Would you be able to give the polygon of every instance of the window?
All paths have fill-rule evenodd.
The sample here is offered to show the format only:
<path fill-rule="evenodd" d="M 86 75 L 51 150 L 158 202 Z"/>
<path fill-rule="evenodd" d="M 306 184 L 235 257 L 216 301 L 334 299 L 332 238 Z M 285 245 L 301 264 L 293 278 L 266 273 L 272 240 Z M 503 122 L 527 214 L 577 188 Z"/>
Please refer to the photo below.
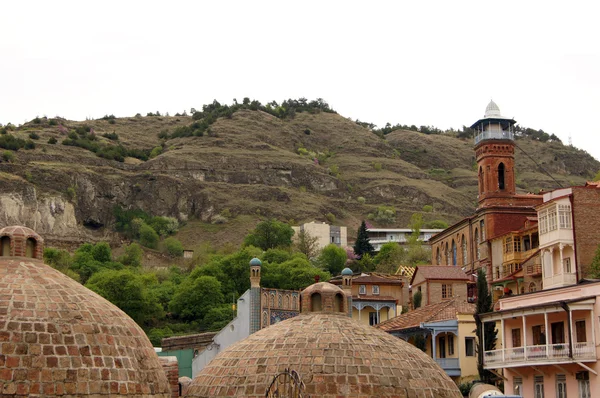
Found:
<path fill-rule="evenodd" d="M 452 265 L 455 266 L 457 265 L 457 246 L 455 241 L 453 239 L 452 241 L 452 247 L 451 245 L 452 251 Z"/>
<path fill-rule="evenodd" d="M 442 284 L 442 299 L 452 298 L 452 284 Z"/>
<path fill-rule="evenodd" d="M 556 322 L 551 324 L 552 342 L 552 344 L 563 344 L 565 343 L 564 322 Z"/>
<path fill-rule="evenodd" d="M 359 285 L 359 294 L 361 294 L 365 295 L 366 293 L 366 285 Z"/>
<path fill-rule="evenodd" d="M 590 386 L 589 379 L 589 372 L 585 371 L 581 371 L 583 372 L 577 372 L 576 375 L 576 379 L 578 382 L 579 393 L 578 396 L 580 398 L 591 398 Z"/>
<path fill-rule="evenodd" d="M 482 242 L 486 240 L 485 235 L 484 220 L 480 220 L 480 241 Z"/>
<path fill-rule="evenodd" d="M 532 326 L 533 340 L 533 345 L 544 345 L 546 344 L 546 340 L 544 326 L 542 325 Z"/>
<path fill-rule="evenodd" d="M 8 236 L 4 236 L 0 238 L 0 256 L 10 256 L 10 239 Z"/>
<path fill-rule="evenodd" d="M 445 248 L 445 261 L 446 265 L 450 265 L 449 260 L 449 247 L 447 242 L 446 241 Z"/>
<path fill-rule="evenodd" d="M 379 322 L 378 312 L 369 312 L 369 324 L 372 326 L 374 326 L 378 324 Z"/>
<path fill-rule="evenodd" d="M 557 229 L 557 218 L 556 207 L 553 208 L 549 209 L 548 210 L 548 231 L 552 231 Z"/>
<path fill-rule="evenodd" d="M 26 247 L 25 256 L 31 258 L 35 258 L 36 246 L 36 240 L 32 238 L 28 238 L 26 241 Z"/>
<path fill-rule="evenodd" d="M 535 292 L 537 289 L 535 282 L 531 282 L 529 285 L 529 292 Z"/>
<path fill-rule="evenodd" d="M 585 320 L 579 320 L 575 322 L 576 336 L 576 342 L 580 343 L 587 342 L 586 329 L 586 325 Z"/>
<path fill-rule="evenodd" d="M 564 272 L 569 273 L 571 273 L 571 261 L 570 257 L 567 257 L 563 259 L 563 266 Z"/>
<path fill-rule="evenodd" d="M 503 163 L 500 163 L 498 166 L 498 189 L 500 190 L 504 190 L 505 188 L 505 167 Z"/>
<path fill-rule="evenodd" d="M 517 253 L 521 251 L 521 241 L 519 237 L 516 237 L 514 240 L 514 252 Z"/>
<path fill-rule="evenodd" d="M 543 376 L 534 376 L 534 398 L 544 398 L 544 389 Z"/>
<path fill-rule="evenodd" d="M 512 237 L 507 237 L 505 241 L 505 253 L 512 253 L 513 249 L 513 245 L 512 241 L 513 241 Z"/>
<path fill-rule="evenodd" d="M 538 213 L 539 224 L 539 230 L 540 234 L 544 234 L 548 232 L 548 221 L 547 210 L 543 210 Z"/>
<path fill-rule="evenodd" d="M 380 289 L 378 285 L 373 285 L 372 287 L 372 291 L 373 295 L 379 295 L 380 293 Z"/>
<path fill-rule="evenodd" d="M 481 166 L 479 169 L 479 193 L 482 194 L 484 190 L 484 174 L 483 169 Z"/>
<path fill-rule="evenodd" d="M 513 380 L 513 386 L 514 394 L 517 395 L 522 396 L 523 390 L 523 382 L 522 377 L 514 377 Z"/>
<path fill-rule="evenodd" d="M 441 265 L 441 254 L 439 246 L 437 249 L 437 255 L 436 257 L 437 261 L 437 265 Z"/>
<path fill-rule="evenodd" d="M 438 343 L 438 358 L 446 358 L 446 340 L 444 336 L 442 336 L 438 338 L 439 345 Z"/>
<path fill-rule="evenodd" d="M 469 357 L 471 357 L 475 356 L 475 338 L 473 337 L 465 337 L 465 355 Z"/>
<path fill-rule="evenodd" d="M 512 347 L 514 348 L 521 347 L 521 333 L 520 328 L 515 328 L 511 330 L 512 338 Z"/>
<path fill-rule="evenodd" d="M 563 229 L 568 229 L 572 228 L 571 219 L 571 209 L 569 205 L 559 205 L 559 210 L 558 208 L 559 216 L 559 220 L 560 228 Z"/>
<path fill-rule="evenodd" d="M 468 260 L 467 255 L 467 242 L 466 242 L 464 234 L 462 236 L 462 245 L 461 243 L 462 249 L 462 265 L 467 265 Z"/>
<path fill-rule="evenodd" d="M 566 385 L 566 375 L 562 374 L 557 374 L 556 377 L 556 397 L 559 398 L 567 398 Z"/>
<path fill-rule="evenodd" d="M 454 335 L 450 334 L 448 336 L 448 354 L 449 356 L 453 356 L 454 354 Z"/>
<path fill-rule="evenodd" d="M 333 236 L 331 236 L 331 243 L 335 243 L 335 237 Z"/>
<path fill-rule="evenodd" d="M 311 300 L 311 312 L 317 312 L 322 311 L 322 298 L 320 294 L 318 293 L 313 293 L 310 298 Z"/>

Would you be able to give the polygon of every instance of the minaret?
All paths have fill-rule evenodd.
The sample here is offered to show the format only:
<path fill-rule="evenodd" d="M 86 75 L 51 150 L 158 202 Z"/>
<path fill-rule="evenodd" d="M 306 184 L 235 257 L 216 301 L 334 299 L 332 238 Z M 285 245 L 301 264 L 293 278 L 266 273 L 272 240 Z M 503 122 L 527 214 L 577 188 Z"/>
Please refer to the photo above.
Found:
<path fill-rule="evenodd" d="M 478 208 L 493 206 L 511 205 L 511 198 L 516 194 L 514 162 L 514 153 L 515 147 L 513 127 L 516 121 L 501 115 L 499 107 L 491 100 L 486 109 L 484 117 L 470 127 L 476 132 L 475 143 L 475 148 L 478 172 L 478 183 L 479 191 L 478 200 L 479 204 Z"/>
<path fill-rule="evenodd" d="M 262 262 L 257 258 L 253 258 L 250 262 L 250 280 L 251 284 L 250 295 L 250 328 L 249 333 L 252 334 L 261 329 L 260 321 L 261 317 L 261 291 L 260 284 L 261 268 Z"/>
<path fill-rule="evenodd" d="M 348 305 L 348 315 L 352 318 L 352 283 L 353 273 L 350 268 L 344 268 L 341 273 L 342 277 L 342 287 L 347 297 Z"/>

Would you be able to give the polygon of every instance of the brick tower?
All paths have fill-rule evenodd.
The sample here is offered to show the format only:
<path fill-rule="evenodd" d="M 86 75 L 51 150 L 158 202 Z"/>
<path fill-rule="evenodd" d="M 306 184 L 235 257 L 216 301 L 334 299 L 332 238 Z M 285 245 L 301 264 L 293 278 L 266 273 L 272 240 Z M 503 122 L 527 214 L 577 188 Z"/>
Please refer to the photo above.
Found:
<path fill-rule="evenodd" d="M 250 328 L 249 333 L 251 334 L 261 329 L 260 319 L 261 311 L 261 293 L 260 282 L 262 262 L 257 258 L 253 258 L 250 262 L 250 280 L 251 284 L 250 295 Z"/>
<path fill-rule="evenodd" d="M 485 116 L 470 127 L 476 131 L 475 148 L 478 171 L 478 200 L 479 208 L 502 205 L 512 205 L 513 199 L 516 193 L 514 161 L 514 153 L 515 147 L 513 126 L 516 122 L 512 119 L 501 116 L 498 106 L 491 100 L 486 109 Z"/>

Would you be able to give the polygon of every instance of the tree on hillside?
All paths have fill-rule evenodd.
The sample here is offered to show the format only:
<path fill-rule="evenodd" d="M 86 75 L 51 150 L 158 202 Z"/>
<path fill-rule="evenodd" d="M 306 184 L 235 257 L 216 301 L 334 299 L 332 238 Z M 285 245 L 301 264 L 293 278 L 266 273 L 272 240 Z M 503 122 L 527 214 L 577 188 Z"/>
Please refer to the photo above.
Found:
<path fill-rule="evenodd" d="M 599 170 L 593 179 L 593 181 L 600 181 L 600 172 Z"/>
<path fill-rule="evenodd" d="M 316 257 L 318 250 L 318 237 L 313 237 L 306 231 L 302 229 L 298 234 L 297 240 L 295 246 L 296 250 L 305 255 L 309 259 Z"/>
<path fill-rule="evenodd" d="M 595 255 L 590 265 L 589 270 L 589 277 L 595 279 L 600 279 L 600 246 L 599 244 L 596 250 Z"/>
<path fill-rule="evenodd" d="M 175 294 L 169 305 L 170 310 L 177 315 L 180 319 L 189 320 L 195 320 L 202 319 L 208 313 L 210 309 L 218 306 L 224 303 L 224 297 L 221 291 L 221 284 L 215 277 L 209 276 L 200 276 L 196 278 L 189 277 L 177 289 Z"/>
<path fill-rule="evenodd" d="M 321 265 L 322 269 L 326 270 L 332 275 L 339 275 L 344 268 L 346 263 L 347 257 L 345 249 L 341 248 L 334 244 L 330 244 L 323 249 L 319 257 L 318 262 Z"/>
<path fill-rule="evenodd" d="M 497 333 L 495 322 L 488 322 L 484 325 L 478 315 L 491 312 L 493 311 L 493 306 L 492 297 L 488 289 L 486 274 L 482 267 L 477 272 L 477 297 L 475 317 L 476 323 L 476 332 L 478 343 L 478 368 L 480 379 L 484 382 L 491 383 L 494 375 L 483 367 L 484 352 L 494 350 L 496 345 Z"/>
<path fill-rule="evenodd" d="M 244 246 L 254 246 L 266 250 L 278 247 L 289 247 L 292 243 L 292 237 L 294 233 L 293 229 L 287 224 L 273 219 L 269 219 L 259 223 L 253 231 L 244 238 Z"/>
<path fill-rule="evenodd" d="M 414 213 L 411 217 L 410 223 L 409 225 L 412 231 L 410 236 L 408 239 L 408 247 L 405 259 L 405 263 L 414 266 L 421 264 L 426 264 L 431 263 L 431 251 L 423 246 L 423 242 L 419 238 L 421 229 L 423 225 L 423 218 L 421 213 Z"/>
<path fill-rule="evenodd" d="M 358 258 L 362 258 L 365 253 L 370 255 L 374 252 L 374 248 L 371 244 L 368 236 L 366 224 L 364 220 L 363 220 L 359 228 L 356 240 L 354 246 L 353 245 L 354 252 Z"/>

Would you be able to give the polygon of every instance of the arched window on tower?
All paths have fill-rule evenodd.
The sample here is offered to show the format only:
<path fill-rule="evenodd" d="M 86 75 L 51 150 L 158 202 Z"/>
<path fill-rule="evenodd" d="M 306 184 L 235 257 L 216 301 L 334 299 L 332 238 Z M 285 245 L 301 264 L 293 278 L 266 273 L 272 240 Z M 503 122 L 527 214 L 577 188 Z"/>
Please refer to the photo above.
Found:
<path fill-rule="evenodd" d="M 480 249 L 479 245 L 480 239 L 479 232 L 477 228 L 475 228 L 475 237 L 474 242 L 476 246 L 476 257 L 479 261 L 480 257 Z"/>
<path fill-rule="evenodd" d="M 437 265 L 441 265 L 441 256 L 440 247 L 438 247 L 437 250 L 436 258 L 437 262 Z"/>
<path fill-rule="evenodd" d="M 448 244 L 446 241 L 445 248 L 445 265 L 450 265 L 449 260 L 449 249 Z"/>
<path fill-rule="evenodd" d="M 462 236 L 461 246 L 462 252 L 462 265 L 466 265 L 467 263 L 467 243 L 464 234 Z"/>
<path fill-rule="evenodd" d="M 7 236 L 3 236 L 0 240 L 0 256 L 10 256 L 10 238 Z"/>
<path fill-rule="evenodd" d="M 453 239 L 452 242 L 452 265 L 455 266 L 457 265 L 457 246 L 455 241 Z"/>
<path fill-rule="evenodd" d="M 505 167 L 503 163 L 500 163 L 498 166 L 498 186 L 499 190 L 504 190 L 505 188 Z"/>
<path fill-rule="evenodd" d="M 482 194 L 483 194 L 484 190 L 484 174 L 483 169 L 480 165 L 479 172 L 479 176 L 478 174 L 479 182 L 479 193 Z"/>
<path fill-rule="evenodd" d="M 36 240 L 32 238 L 28 238 L 26 241 L 26 245 L 25 256 L 29 258 L 34 258 L 36 253 L 36 244 L 37 244 Z"/>

